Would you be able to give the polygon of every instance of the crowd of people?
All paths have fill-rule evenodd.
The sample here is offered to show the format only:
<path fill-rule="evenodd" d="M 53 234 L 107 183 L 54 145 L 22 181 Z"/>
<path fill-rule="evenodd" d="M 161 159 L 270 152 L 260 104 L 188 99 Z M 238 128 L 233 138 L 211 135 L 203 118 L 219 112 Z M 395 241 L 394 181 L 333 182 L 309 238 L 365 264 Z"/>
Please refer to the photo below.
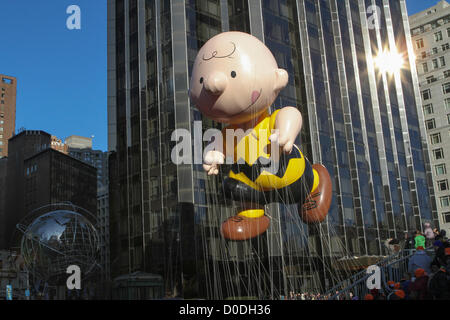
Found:
<path fill-rule="evenodd" d="M 292 291 L 291 291 L 289 295 L 289 296 L 286 297 L 286 300 L 309 300 L 307 301 L 316 300 L 327 300 L 329 299 L 329 295 L 323 295 L 319 293 L 313 293 L 309 292 L 301 293 L 296 293 Z"/>
<path fill-rule="evenodd" d="M 412 236 L 406 235 L 404 250 L 412 249 L 416 250 L 408 262 L 408 271 L 399 282 L 389 281 L 387 284 L 389 288 L 387 295 L 376 289 L 371 290 L 364 298 L 364 300 L 450 300 L 450 244 L 446 236 L 445 230 L 439 231 L 436 229 L 432 230 L 429 224 L 425 224 L 424 232 L 416 231 Z M 424 249 L 432 246 L 434 247 L 434 256 L 433 260 L 425 251 Z"/>
<path fill-rule="evenodd" d="M 450 242 L 446 235 L 445 230 L 432 229 L 429 223 L 425 223 L 424 232 L 418 231 L 410 234 L 406 233 L 403 240 L 390 239 L 385 242 L 388 249 L 388 255 L 401 252 L 408 256 L 414 251 L 414 254 L 408 258 L 408 270 L 401 279 L 397 282 L 391 280 L 386 283 L 387 290 L 372 289 L 369 293 L 360 297 L 354 294 L 350 291 L 342 292 L 335 292 L 334 299 L 339 300 L 450 300 Z M 312 292 L 296 293 L 292 291 L 288 295 L 279 297 L 283 300 L 327 300 L 331 298 L 332 294 L 310 293 Z M 434 254 L 430 256 L 424 249 L 434 247 Z"/>

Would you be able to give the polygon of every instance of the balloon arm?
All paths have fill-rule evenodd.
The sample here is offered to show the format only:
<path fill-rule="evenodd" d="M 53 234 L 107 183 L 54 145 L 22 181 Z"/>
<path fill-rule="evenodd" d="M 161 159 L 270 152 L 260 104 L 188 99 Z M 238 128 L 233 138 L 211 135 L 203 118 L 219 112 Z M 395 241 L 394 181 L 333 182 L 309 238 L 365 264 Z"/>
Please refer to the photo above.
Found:
<path fill-rule="evenodd" d="M 291 107 L 287 107 L 280 109 L 276 117 L 274 129 L 275 129 L 277 133 L 273 134 L 270 138 L 271 141 L 279 144 L 283 148 L 284 152 L 289 153 L 291 152 L 295 141 L 302 128 L 302 116 L 300 112 L 297 108 Z"/>

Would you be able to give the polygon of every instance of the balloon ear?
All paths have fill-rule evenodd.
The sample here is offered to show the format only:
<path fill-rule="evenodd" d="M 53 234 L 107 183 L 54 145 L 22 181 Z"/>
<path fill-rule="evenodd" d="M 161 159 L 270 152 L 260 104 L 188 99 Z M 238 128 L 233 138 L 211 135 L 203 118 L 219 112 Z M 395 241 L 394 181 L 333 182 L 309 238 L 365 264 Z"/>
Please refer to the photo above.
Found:
<path fill-rule="evenodd" d="M 278 92 L 285 88 L 288 82 L 288 78 L 289 78 L 287 71 L 283 69 L 278 69 L 274 72 L 276 72 L 275 91 Z"/>

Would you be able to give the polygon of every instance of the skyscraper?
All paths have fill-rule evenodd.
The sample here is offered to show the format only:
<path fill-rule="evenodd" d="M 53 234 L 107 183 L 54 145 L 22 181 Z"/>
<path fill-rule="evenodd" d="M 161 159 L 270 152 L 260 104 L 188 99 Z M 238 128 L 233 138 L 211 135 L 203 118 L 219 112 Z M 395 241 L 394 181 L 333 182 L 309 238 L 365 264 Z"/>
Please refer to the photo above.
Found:
<path fill-rule="evenodd" d="M 96 168 L 97 168 L 97 189 L 107 188 L 108 184 L 108 157 L 107 153 L 100 150 L 94 150 L 92 147 L 92 138 L 89 138 L 77 136 L 71 136 L 65 139 L 65 145 L 67 150 L 67 154 Z"/>
<path fill-rule="evenodd" d="M 99 263 L 102 265 L 103 275 L 106 279 L 109 279 L 110 260 L 109 253 L 109 186 L 108 177 L 109 173 L 108 168 L 108 153 L 100 150 L 92 150 L 92 138 L 90 138 L 73 135 L 66 138 L 65 143 L 69 155 L 96 168 L 97 170 L 97 210 L 96 214 L 97 218 L 97 226 L 101 241 L 101 254 Z"/>
<path fill-rule="evenodd" d="M 258 0 L 180 0 L 164 1 L 110 0 L 108 4 L 108 77 L 109 81 L 108 104 L 110 163 L 111 209 L 111 263 L 113 277 L 138 270 L 163 275 L 170 295 L 180 293 L 186 297 L 224 298 L 230 296 L 276 297 L 292 290 L 324 288 L 343 277 L 335 262 L 344 257 L 380 256 L 385 254 L 384 241 L 389 238 L 403 238 L 403 231 L 421 229 L 424 222 L 438 223 L 421 101 L 406 8 L 405 0 L 286 0 L 280 1 Z M 221 177 L 208 178 L 199 164 L 174 165 L 171 161 L 172 133 L 175 129 L 185 129 L 195 135 L 194 121 L 203 120 L 203 128 L 221 127 L 202 117 L 188 99 L 188 85 L 194 60 L 200 47 L 214 35 L 228 30 L 248 32 L 262 40 L 274 54 L 279 66 L 289 72 L 289 83 L 275 102 L 273 109 L 289 105 L 299 107 L 305 122 L 299 141 L 306 156 L 314 163 L 323 163 L 332 175 L 334 195 L 327 221 L 318 226 L 308 227 L 300 221 L 296 208 L 279 205 L 269 207 L 272 223 L 267 233 L 252 241 L 232 242 L 220 238 L 220 223 L 233 214 L 233 208 L 221 195 Z M 402 56 L 403 67 L 391 73 L 375 63 L 382 54 L 396 53 Z"/>
<path fill-rule="evenodd" d="M 16 78 L 0 74 L 0 158 L 8 156 L 8 140 L 14 135 L 15 129 L 16 106 L 16 102 L 17 82 Z"/>
<path fill-rule="evenodd" d="M 410 17 L 412 38 L 417 62 L 417 72 L 419 76 L 419 82 L 423 103 L 423 110 L 428 137 L 431 150 L 431 161 L 436 193 L 439 220 L 442 228 L 449 232 L 450 226 L 450 190 L 449 185 L 450 173 L 450 83 L 450 4 L 445 1 L 439 1 L 436 5 Z"/>

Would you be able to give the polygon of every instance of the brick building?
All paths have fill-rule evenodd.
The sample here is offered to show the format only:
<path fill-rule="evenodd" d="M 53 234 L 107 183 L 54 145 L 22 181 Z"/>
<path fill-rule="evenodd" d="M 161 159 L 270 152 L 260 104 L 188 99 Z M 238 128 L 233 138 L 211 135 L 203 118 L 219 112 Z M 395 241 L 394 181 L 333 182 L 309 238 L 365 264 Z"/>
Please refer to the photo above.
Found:
<path fill-rule="evenodd" d="M 14 135 L 15 129 L 16 105 L 16 99 L 17 85 L 16 78 L 0 74 L 0 158 L 8 156 L 8 140 Z"/>

